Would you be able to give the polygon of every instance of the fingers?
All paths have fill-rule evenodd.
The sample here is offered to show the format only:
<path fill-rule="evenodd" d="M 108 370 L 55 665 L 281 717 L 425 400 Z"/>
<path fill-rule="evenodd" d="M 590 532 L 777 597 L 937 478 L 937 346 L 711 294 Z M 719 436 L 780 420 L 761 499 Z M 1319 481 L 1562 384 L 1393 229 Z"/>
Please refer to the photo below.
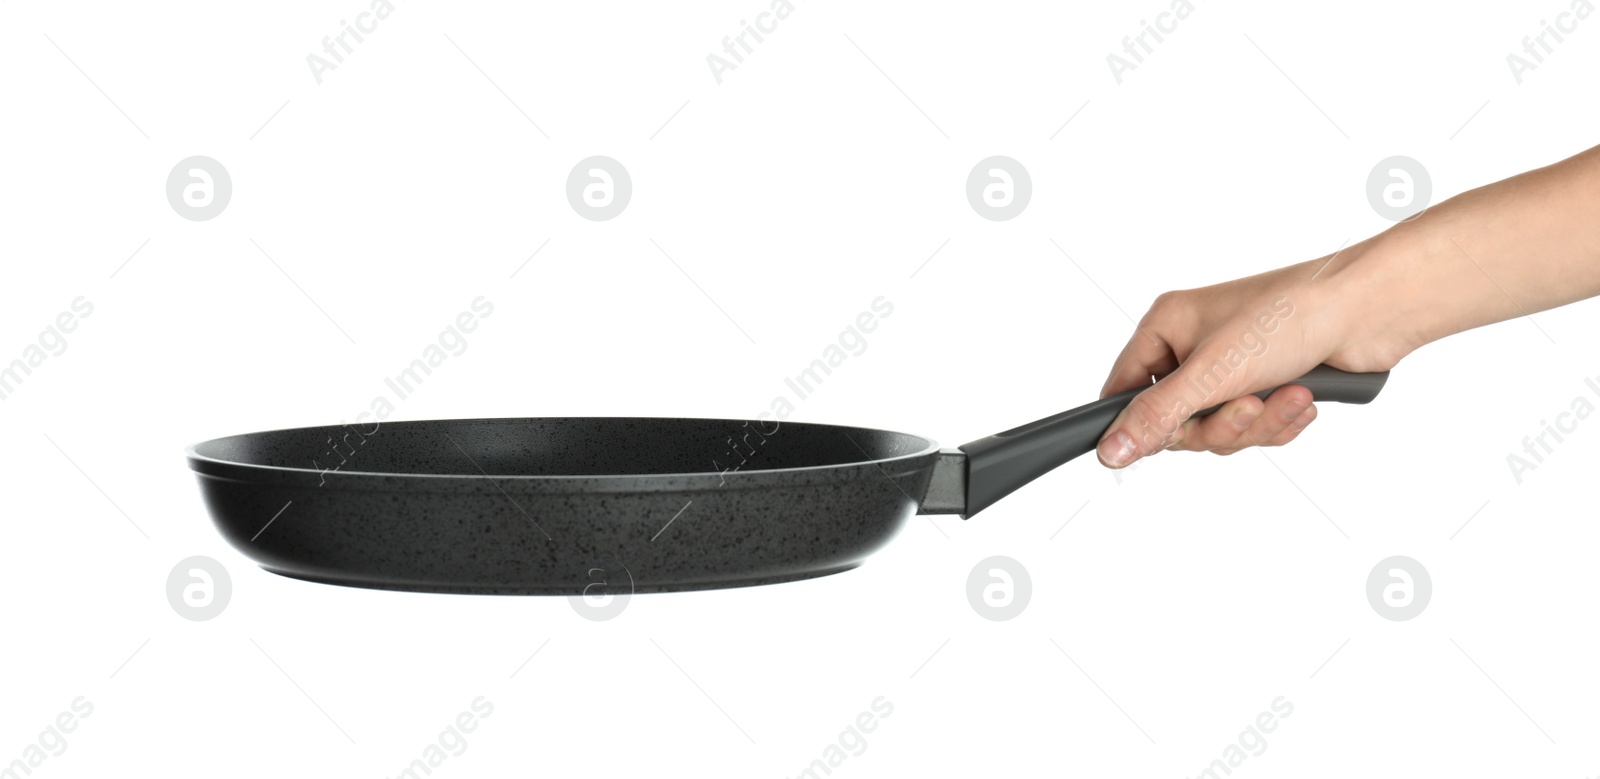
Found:
<path fill-rule="evenodd" d="M 1126 390 L 1150 386 L 1153 377 L 1164 376 L 1178 367 L 1178 360 L 1171 346 L 1148 328 L 1139 326 L 1114 363 L 1100 394 L 1102 398 Z"/>
<path fill-rule="evenodd" d="M 1186 421 L 1177 439 L 1169 448 L 1187 451 L 1208 451 L 1235 450 L 1249 444 L 1244 437 L 1260 419 L 1265 405 L 1263 401 L 1253 395 L 1247 395 L 1224 404 L 1217 412 L 1210 416 Z"/>
<path fill-rule="evenodd" d="M 1183 381 L 1196 371 L 1182 365 L 1139 394 L 1121 412 L 1098 444 L 1097 453 L 1102 463 L 1110 468 L 1123 468 L 1140 458 L 1164 449 L 1181 434 L 1184 423 L 1197 410 L 1188 398 L 1190 394 Z"/>
<path fill-rule="evenodd" d="M 1110 373 L 1102 389 L 1101 398 L 1127 390 L 1150 386 L 1152 378 L 1160 379 L 1178 369 L 1195 345 L 1197 308 L 1188 292 L 1167 292 L 1156 298 L 1114 363 Z"/>
<path fill-rule="evenodd" d="M 1251 395 L 1231 401 L 1209 417 L 1188 420 L 1170 449 L 1193 451 L 1210 451 L 1225 455 L 1253 446 L 1282 446 L 1293 440 L 1315 419 L 1317 413 L 1310 391 L 1300 386 L 1287 386 L 1276 391 L 1264 402 Z"/>
<path fill-rule="evenodd" d="M 1102 398 L 1129 389 L 1144 388 L 1122 410 L 1098 443 L 1097 455 L 1110 468 L 1123 468 L 1141 458 L 1168 448 L 1230 453 L 1250 446 L 1277 446 L 1293 440 L 1316 416 L 1309 391 L 1302 387 L 1282 387 L 1264 402 L 1247 394 L 1298 374 L 1300 358 L 1315 364 L 1312 356 L 1280 353 L 1268 360 L 1258 318 L 1230 318 L 1220 322 L 1209 321 L 1205 311 L 1218 307 L 1214 291 L 1169 292 L 1157 298 L 1116 360 L 1102 390 Z M 1191 420 L 1192 414 L 1228 398 L 1236 398 L 1205 419 Z"/>
<path fill-rule="evenodd" d="M 1311 392 L 1303 386 L 1293 385 L 1279 388 L 1268 398 L 1264 412 L 1258 421 L 1247 430 L 1245 438 L 1250 446 L 1281 446 L 1293 440 L 1315 419 L 1317 412 Z"/>
<path fill-rule="evenodd" d="M 1309 389 L 1289 385 L 1276 391 L 1264 403 L 1248 394 L 1224 404 L 1218 412 L 1201 419 L 1190 419 L 1199 406 L 1210 405 L 1209 398 L 1240 395 L 1250 389 L 1241 374 L 1220 369 L 1223 363 L 1196 356 L 1137 396 L 1124 409 L 1099 442 L 1096 452 L 1104 466 L 1121 469 L 1141 458 L 1168 448 L 1230 453 L 1249 446 L 1277 446 L 1293 440 L 1316 416 Z"/>
<path fill-rule="evenodd" d="M 1235 350 L 1224 344 L 1216 348 L 1202 349 L 1188 355 L 1177 355 L 1183 361 L 1148 389 L 1137 394 L 1119 414 L 1102 437 L 1096 450 L 1102 463 L 1111 468 L 1123 468 L 1140 458 L 1164 449 L 1181 440 L 1185 432 L 1185 424 L 1196 411 L 1215 405 L 1218 401 L 1245 395 L 1251 388 L 1241 362 L 1230 357 Z M 1146 347 L 1138 346 L 1140 334 L 1136 333 L 1124 353 L 1124 357 L 1152 354 Z M 1201 428 L 1220 432 L 1221 428 Z M 1247 406 L 1235 408 L 1235 413 Z"/>

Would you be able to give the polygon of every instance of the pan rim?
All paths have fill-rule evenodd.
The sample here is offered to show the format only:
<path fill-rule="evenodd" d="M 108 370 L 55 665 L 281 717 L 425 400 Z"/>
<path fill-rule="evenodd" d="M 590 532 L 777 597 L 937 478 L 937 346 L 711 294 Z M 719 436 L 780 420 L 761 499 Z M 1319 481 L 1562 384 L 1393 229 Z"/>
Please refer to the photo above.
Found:
<path fill-rule="evenodd" d="M 270 477 L 286 481 L 310 479 L 320 482 L 352 482 L 344 487 L 355 487 L 357 483 L 395 481 L 414 481 L 437 484 L 455 483 L 473 485 L 507 482 L 523 487 L 535 485 L 576 485 L 586 482 L 602 482 L 610 489 L 632 485 L 651 491 L 682 488 L 665 484 L 670 481 L 686 482 L 713 481 L 726 488 L 734 482 L 752 482 L 789 476 L 845 474 L 870 464 L 879 468 L 924 459 L 940 451 L 939 442 L 929 437 L 876 428 L 815 422 L 783 421 L 779 424 L 892 434 L 923 443 L 913 452 L 889 457 L 820 465 L 732 471 L 695 471 L 667 473 L 589 474 L 458 474 L 347 470 L 325 470 L 292 466 L 255 464 L 213 457 L 199 452 L 200 447 L 225 439 L 335 427 L 339 425 L 316 425 L 260 430 L 208 439 L 186 446 L 185 454 L 191 470 L 202 476 L 257 482 Z M 386 421 L 383 425 L 409 425 L 447 422 L 505 424 L 542 420 L 625 420 L 724 423 L 734 425 L 760 422 L 756 420 L 709 417 L 564 416 L 556 417 L 473 417 Z"/>

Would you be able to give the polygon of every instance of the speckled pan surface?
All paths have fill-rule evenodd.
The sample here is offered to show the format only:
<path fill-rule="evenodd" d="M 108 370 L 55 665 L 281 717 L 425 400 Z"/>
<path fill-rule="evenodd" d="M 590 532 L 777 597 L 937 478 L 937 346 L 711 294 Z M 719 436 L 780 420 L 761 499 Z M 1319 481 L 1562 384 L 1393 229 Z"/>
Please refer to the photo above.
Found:
<path fill-rule="evenodd" d="M 526 418 L 424 421 L 291 429 L 220 438 L 192 446 L 187 454 L 215 524 L 230 543 L 270 571 L 303 579 L 364 587 L 443 592 L 577 594 L 590 584 L 596 567 L 644 592 L 750 585 L 807 578 L 850 569 L 887 542 L 916 511 L 939 448 L 927 438 L 870 429 L 770 421 L 638 418 Z"/>

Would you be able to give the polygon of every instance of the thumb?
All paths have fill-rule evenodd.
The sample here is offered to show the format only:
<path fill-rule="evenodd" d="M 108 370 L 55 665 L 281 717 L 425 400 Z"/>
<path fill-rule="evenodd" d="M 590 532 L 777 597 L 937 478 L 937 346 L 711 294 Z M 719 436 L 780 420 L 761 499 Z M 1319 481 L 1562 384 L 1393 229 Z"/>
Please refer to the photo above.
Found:
<path fill-rule="evenodd" d="M 1224 353 L 1217 355 L 1196 353 L 1176 369 L 1133 398 L 1113 422 L 1097 445 L 1097 454 L 1103 464 L 1112 468 L 1124 468 L 1141 458 L 1156 453 L 1177 443 L 1184 430 L 1184 424 L 1194 413 L 1247 393 L 1250 381 L 1244 364 L 1230 365 Z"/>

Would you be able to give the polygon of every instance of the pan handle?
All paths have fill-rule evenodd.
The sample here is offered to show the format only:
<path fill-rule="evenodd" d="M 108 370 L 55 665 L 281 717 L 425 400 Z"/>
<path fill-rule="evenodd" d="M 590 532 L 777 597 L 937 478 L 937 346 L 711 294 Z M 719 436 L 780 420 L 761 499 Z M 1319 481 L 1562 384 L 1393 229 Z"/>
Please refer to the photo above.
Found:
<path fill-rule="evenodd" d="M 964 445 L 958 448 L 966 455 L 966 492 L 963 518 L 969 518 L 1015 490 L 1074 458 L 1092 451 L 1116 417 L 1143 388 L 1137 388 Z M 1350 373 L 1321 364 L 1294 382 L 1311 390 L 1315 400 L 1359 404 L 1368 403 L 1377 396 L 1388 378 L 1389 373 Z M 1194 413 L 1195 417 L 1208 415 L 1219 407 L 1215 406 Z M 1264 399 L 1277 387 L 1255 394 Z"/>

